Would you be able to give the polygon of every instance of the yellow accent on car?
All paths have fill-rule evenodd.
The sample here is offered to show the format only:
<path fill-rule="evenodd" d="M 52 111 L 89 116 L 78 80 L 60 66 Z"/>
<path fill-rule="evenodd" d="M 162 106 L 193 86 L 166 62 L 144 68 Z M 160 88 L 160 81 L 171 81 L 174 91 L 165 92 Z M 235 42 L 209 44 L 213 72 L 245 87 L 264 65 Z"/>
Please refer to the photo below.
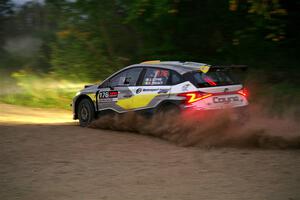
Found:
<path fill-rule="evenodd" d="M 132 101 L 133 97 L 129 98 L 119 99 L 116 104 L 117 105 L 123 108 L 124 109 L 128 110 L 132 109 Z"/>
<path fill-rule="evenodd" d="M 147 94 L 143 95 L 140 95 L 134 96 L 130 98 L 119 99 L 117 103 L 116 104 L 121 107 L 127 110 L 139 108 L 145 107 L 159 94 Z"/>
<path fill-rule="evenodd" d="M 94 103 L 96 102 L 96 95 L 92 93 L 90 93 L 85 95 L 89 96 Z"/>
<path fill-rule="evenodd" d="M 209 71 L 210 67 L 211 66 L 203 65 L 205 66 L 200 66 L 200 71 L 204 73 L 207 73 Z"/>
<path fill-rule="evenodd" d="M 145 61 L 140 64 L 158 64 L 162 61 L 158 60 L 153 60 L 151 61 Z"/>

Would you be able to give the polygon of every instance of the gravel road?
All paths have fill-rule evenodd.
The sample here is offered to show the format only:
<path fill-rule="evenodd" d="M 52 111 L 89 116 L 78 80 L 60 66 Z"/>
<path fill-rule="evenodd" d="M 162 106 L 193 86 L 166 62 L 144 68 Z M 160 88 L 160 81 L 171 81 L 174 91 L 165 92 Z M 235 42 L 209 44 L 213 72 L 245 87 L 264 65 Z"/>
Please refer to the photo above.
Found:
<path fill-rule="evenodd" d="M 173 200 L 197 200 L 202 199 L 225 200 L 245 199 L 262 200 L 295 200 L 300 199 L 300 150 L 270 150 L 239 148 L 215 148 L 181 147 L 167 141 L 158 138 L 126 132 L 120 132 L 96 129 L 82 128 L 70 120 L 71 114 L 65 111 L 27 108 L 0 104 L 0 200 L 20 199 L 25 200 L 41 199 L 46 200 L 98 200 L 102 199 L 109 200 L 148 200 L 160 199 Z"/>

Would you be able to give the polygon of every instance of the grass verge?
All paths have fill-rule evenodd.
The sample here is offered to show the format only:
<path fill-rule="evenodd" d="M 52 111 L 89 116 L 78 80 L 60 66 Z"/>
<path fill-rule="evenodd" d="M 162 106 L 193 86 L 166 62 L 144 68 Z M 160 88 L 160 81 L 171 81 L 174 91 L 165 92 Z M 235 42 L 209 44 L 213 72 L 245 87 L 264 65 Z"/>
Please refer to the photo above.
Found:
<path fill-rule="evenodd" d="M 47 108 L 57 108 L 66 109 L 70 110 L 70 104 L 72 99 L 79 90 L 83 88 L 86 83 L 78 82 L 76 83 L 65 80 L 59 80 L 50 75 L 38 75 L 30 73 L 24 71 L 20 71 L 14 73 L 9 77 L 1 84 L 0 101 L 4 103 L 34 107 Z"/>

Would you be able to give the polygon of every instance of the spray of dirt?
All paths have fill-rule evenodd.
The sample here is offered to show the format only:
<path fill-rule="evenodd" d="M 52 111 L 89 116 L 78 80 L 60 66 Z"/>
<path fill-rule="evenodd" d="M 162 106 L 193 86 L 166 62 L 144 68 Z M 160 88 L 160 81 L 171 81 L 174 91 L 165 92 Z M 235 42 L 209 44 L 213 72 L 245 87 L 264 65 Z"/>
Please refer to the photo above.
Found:
<path fill-rule="evenodd" d="M 182 146 L 198 146 L 206 148 L 215 147 L 227 147 L 250 148 L 281 149 L 287 149 L 291 148 L 300 149 L 300 126 L 292 115 L 288 114 L 279 118 L 271 117 L 258 106 L 252 106 L 248 111 L 250 117 L 241 122 L 241 117 L 234 112 L 228 110 L 220 112 L 195 112 L 185 113 L 179 116 L 171 113 L 163 115 L 158 115 L 151 118 L 146 118 L 140 115 L 133 113 L 129 113 L 122 115 L 111 115 L 104 116 L 93 122 L 90 126 L 92 128 L 106 129 L 120 131 L 127 131 L 159 137 L 170 141 Z"/>

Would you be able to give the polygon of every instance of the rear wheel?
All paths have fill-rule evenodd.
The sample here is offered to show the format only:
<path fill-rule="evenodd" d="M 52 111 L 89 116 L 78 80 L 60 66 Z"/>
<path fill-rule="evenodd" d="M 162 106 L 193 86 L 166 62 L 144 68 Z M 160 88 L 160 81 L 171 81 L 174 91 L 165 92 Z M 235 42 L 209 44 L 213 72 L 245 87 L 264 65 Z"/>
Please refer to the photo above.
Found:
<path fill-rule="evenodd" d="M 164 105 L 160 105 L 155 112 L 156 115 L 163 116 L 169 115 L 171 116 L 178 115 L 180 112 L 180 110 L 178 106 L 171 104 L 162 104 Z"/>
<path fill-rule="evenodd" d="M 95 118 L 95 110 L 92 102 L 88 99 L 84 99 L 79 102 L 77 110 L 80 126 L 85 127 L 89 125 Z"/>

